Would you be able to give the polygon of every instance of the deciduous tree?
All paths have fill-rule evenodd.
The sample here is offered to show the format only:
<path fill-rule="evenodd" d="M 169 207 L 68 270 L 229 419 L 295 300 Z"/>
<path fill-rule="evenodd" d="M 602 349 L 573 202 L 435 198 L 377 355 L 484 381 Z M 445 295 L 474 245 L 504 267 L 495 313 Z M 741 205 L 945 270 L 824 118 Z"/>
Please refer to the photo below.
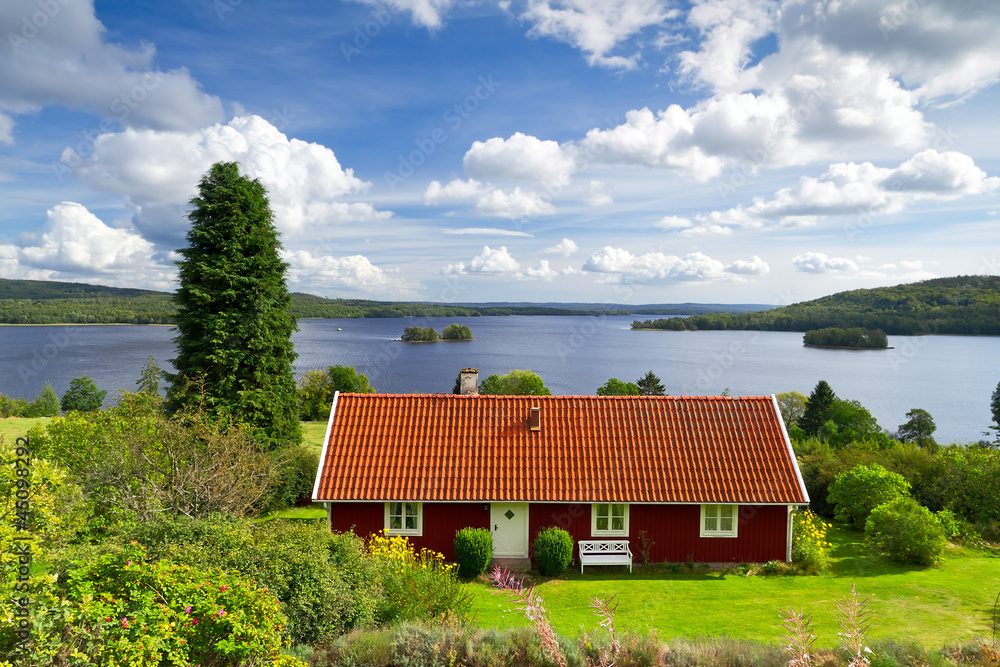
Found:
<path fill-rule="evenodd" d="M 641 392 L 636 383 L 626 382 L 620 380 L 616 378 L 610 378 L 605 384 L 597 388 L 596 392 L 598 396 L 638 396 Z"/>
<path fill-rule="evenodd" d="M 529 370 L 513 370 L 505 375 L 501 376 L 494 374 L 487 377 L 479 384 L 479 393 L 485 395 L 551 395 L 551 391 L 546 387 L 541 377 Z"/>
<path fill-rule="evenodd" d="M 269 447 L 297 444 L 300 438 L 296 385 L 291 366 L 296 356 L 290 337 L 297 325 L 288 311 L 290 301 L 285 276 L 287 265 L 280 259 L 280 244 L 263 184 L 240 175 L 237 163 L 215 163 L 200 182 L 198 197 L 192 198 L 191 225 L 187 235 L 189 246 L 180 250 L 179 288 L 174 297 L 177 308 L 177 357 L 172 361 L 177 373 L 168 374 L 170 407 L 175 410 L 195 404 L 211 415 L 228 414 L 234 419 L 259 428 Z"/>
<path fill-rule="evenodd" d="M 906 413 L 908 421 L 899 426 L 896 436 L 901 442 L 916 442 L 918 446 L 936 448 L 936 443 L 932 436 L 936 426 L 931 415 L 926 410 L 915 408 Z"/>
<path fill-rule="evenodd" d="M 91 412 L 101 409 L 107 390 L 100 390 L 89 375 L 71 379 L 69 387 L 62 397 L 60 407 L 63 412 L 77 411 L 82 412 Z"/>

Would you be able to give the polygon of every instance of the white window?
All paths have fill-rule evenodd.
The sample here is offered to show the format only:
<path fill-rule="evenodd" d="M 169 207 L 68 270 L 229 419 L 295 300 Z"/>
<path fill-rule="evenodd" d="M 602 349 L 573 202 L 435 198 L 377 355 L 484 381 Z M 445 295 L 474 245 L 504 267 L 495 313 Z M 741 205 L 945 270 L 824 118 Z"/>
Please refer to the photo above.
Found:
<path fill-rule="evenodd" d="M 629 513 L 627 504 L 600 503 L 592 505 L 592 536 L 629 536 L 628 518 Z"/>
<path fill-rule="evenodd" d="M 732 505 L 701 505 L 701 537 L 737 537 L 738 515 L 738 506 Z"/>
<path fill-rule="evenodd" d="M 390 535 L 422 535 L 422 504 L 414 502 L 387 502 L 385 506 L 385 527 Z"/>

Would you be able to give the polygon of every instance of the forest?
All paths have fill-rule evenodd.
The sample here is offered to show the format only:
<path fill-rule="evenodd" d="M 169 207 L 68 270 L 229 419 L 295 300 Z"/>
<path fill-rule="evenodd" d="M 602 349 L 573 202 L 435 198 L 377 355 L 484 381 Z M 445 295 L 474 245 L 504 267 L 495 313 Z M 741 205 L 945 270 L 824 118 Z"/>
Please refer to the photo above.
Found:
<path fill-rule="evenodd" d="M 632 329 L 695 330 L 718 330 L 805 331 L 832 327 L 878 329 L 890 335 L 952 334 L 975 335 L 1000 335 L 1000 276 L 958 276 L 896 286 L 846 291 L 818 299 L 764 311 L 739 314 L 718 313 L 632 322 Z"/>

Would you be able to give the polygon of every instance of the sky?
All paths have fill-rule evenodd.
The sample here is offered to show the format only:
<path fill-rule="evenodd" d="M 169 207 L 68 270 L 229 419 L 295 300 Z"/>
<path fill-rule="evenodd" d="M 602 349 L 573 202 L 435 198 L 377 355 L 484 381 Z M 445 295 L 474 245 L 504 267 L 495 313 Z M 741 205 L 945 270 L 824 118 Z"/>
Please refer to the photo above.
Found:
<path fill-rule="evenodd" d="M 212 163 L 232 160 L 267 188 L 292 290 L 332 297 L 443 302 L 752 303 L 782 305 L 846 290 L 958 275 L 1000 274 L 1000 129 L 995 119 L 1000 96 L 1000 3 L 986 0 L 365 0 L 315 2 L 308 0 L 3 0 L 0 17 L 0 277 L 68 281 L 173 291 L 179 250 L 186 245 L 188 203 Z"/>

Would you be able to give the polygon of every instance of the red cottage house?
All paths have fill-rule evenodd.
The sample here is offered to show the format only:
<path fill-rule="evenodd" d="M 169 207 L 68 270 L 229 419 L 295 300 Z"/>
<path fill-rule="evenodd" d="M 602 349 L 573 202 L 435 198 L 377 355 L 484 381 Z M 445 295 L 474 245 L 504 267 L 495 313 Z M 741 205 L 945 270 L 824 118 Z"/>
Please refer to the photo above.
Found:
<path fill-rule="evenodd" d="M 637 558 L 640 532 L 653 542 L 651 557 L 653 561 L 728 563 L 791 559 L 791 509 L 809 501 L 774 397 L 645 397 L 337 394 L 334 399 L 312 499 L 327 506 L 330 529 L 366 535 L 385 529 L 452 559 L 455 531 L 467 526 L 491 529 L 497 558 L 528 558 L 531 540 L 541 528 L 554 525 L 567 529 L 576 540 L 628 538 Z"/>

